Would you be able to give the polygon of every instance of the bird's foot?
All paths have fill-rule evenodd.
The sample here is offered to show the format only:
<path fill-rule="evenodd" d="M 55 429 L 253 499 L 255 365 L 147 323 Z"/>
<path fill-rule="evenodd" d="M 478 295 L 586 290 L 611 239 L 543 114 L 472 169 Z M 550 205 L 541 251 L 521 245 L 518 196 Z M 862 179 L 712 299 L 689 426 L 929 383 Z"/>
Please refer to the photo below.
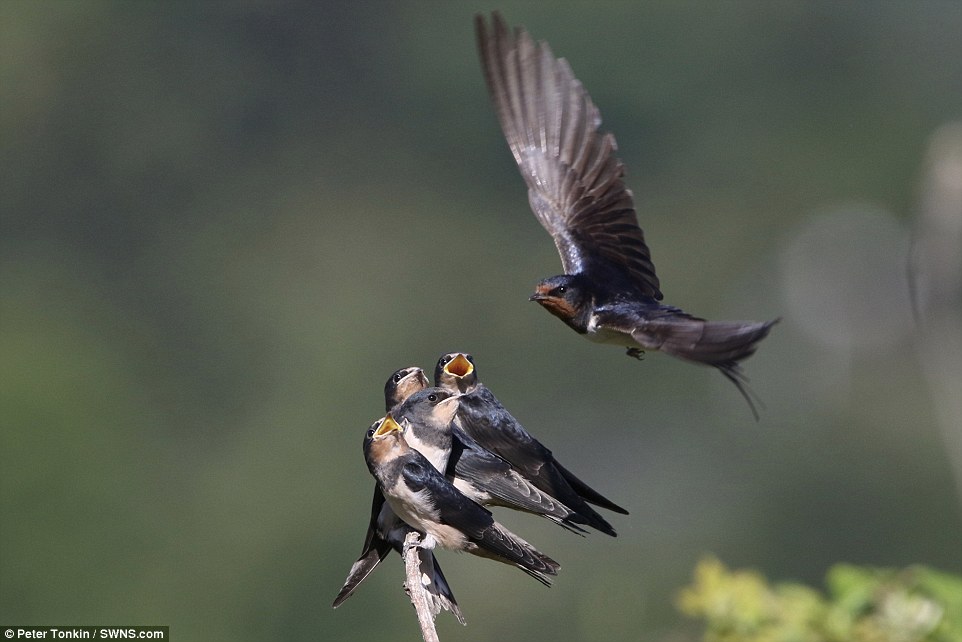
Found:
<path fill-rule="evenodd" d="M 630 357 L 632 357 L 639 360 L 643 360 L 645 352 L 641 349 L 632 347 L 627 349 L 626 354 Z"/>

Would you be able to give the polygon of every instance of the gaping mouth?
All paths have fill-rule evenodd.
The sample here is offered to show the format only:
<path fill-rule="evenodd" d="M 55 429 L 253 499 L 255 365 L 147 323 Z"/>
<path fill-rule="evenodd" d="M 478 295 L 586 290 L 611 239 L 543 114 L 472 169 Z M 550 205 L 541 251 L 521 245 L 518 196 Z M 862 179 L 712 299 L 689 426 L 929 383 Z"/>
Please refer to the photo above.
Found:
<path fill-rule="evenodd" d="M 378 437 L 383 436 L 395 431 L 401 432 L 402 430 L 401 426 L 394 420 L 390 414 L 387 414 L 383 419 L 374 433 L 373 437 Z"/>
<path fill-rule="evenodd" d="M 458 377 L 463 377 L 473 372 L 474 368 L 473 364 L 462 354 L 459 353 L 456 357 L 447 363 L 444 368 L 445 372 Z"/>

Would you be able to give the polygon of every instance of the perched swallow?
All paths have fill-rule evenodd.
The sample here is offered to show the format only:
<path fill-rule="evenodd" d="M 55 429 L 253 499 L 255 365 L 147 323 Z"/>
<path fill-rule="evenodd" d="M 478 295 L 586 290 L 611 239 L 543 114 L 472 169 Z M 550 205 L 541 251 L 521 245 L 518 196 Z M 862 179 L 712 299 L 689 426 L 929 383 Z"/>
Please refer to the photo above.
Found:
<path fill-rule="evenodd" d="M 461 430 L 454 422 L 459 402 L 457 391 L 440 388 L 425 388 L 414 393 L 390 412 L 389 416 L 404 427 L 403 436 L 408 445 L 421 453 L 463 493 L 472 500 L 484 506 L 496 505 L 541 515 L 576 533 L 585 532 L 575 524 L 588 524 L 587 519 L 554 498 L 541 491 L 521 475 L 509 462 L 485 449 Z"/>
<path fill-rule="evenodd" d="M 339 607 L 346 599 L 352 595 L 358 586 L 393 549 L 402 555 L 405 536 L 414 530 L 398 518 L 387 503 L 379 487 L 376 487 L 372 504 L 370 521 L 362 553 L 353 565 L 343 586 L 333 602 L 333 608 Z M 454 596 L 431 549 L 419 548 L 417 552 L 422 582 L 427 591 L 432 612 L 435 615 L 443 609 L 451 612 L 463 626 L 466 623 Z M 372 431 L 380 424 L 379 420 L 371 427 Z"/>
<path fill-rule="evenodd" d="M 397 517 L 385 500 L 379 486 L 375 483 L 370 521 L 361 555 L 352 567 L 344 584 L 334 601 L 333 607 L 337 608 L 355 591 L 357 587 L 393 549 L 401 555 L 405 537 L 414 530 Z M 432 612 L 436 615 L 442 609 L 451 611 L 463 626 L 465 620 L 432 550 L 419 548 L 418 553 L 421 576 L 429 596 Z M 401 368 L 390 376 L 385 385 L 385 403 L 388 411 L 402 403 L 415 393 L 427 387 L 429 383 L 422 369 L 415 367 Z M 381 422 L 375 422 L 373 429 Z"/>
<path fill-rule="evenodd" d="M 661 351 L 687 361 L 715 367 L 734 383 L 758 418 L 738 362 L 750 356 L 775 322 L 712 322 L 660 303 L 663 297 L 646 242 L 635 212 L 632 192 L 623 184 L 624 168 L 617 156 L 613 134 L 599 132 L 600 114 L 565 59 L 555 59 L 546 42 L 536 43 L 522 27 L 510 32 L 501 15 L 495 11 L 490 32 L 482 15 L 476 15 L 476 34 L 485 80 L 506 139 L 527 185 L 530 208 L 557 246 L 565 274 L 541 280 L 531 298 L 580 334 L 594 341 L 625 346 L 629 356 L 640 358 L 644 351 Z"/>
<path fill-rule="evenodd" d="M 396 406 L 404 402 L 414 393 L 429 387 L 429 382 L 424 372 L 421 368 L 413 366 L 399 369 L 389 377 L 385 385 L 385 409 L 388 413 Z"/>
<path fill-rule="evenodd" d="M 549 449 L 532 436 L 503 406 L 490 390 L 479 382 L 472 356 L 461 353 L 450 353 L 440 357 L 435 370 L 435 384 L 440 387 L 461 392 L 459 399 L 458 420 L 461 429 L 482 447 L 506 460 L 532 484 L 585 518 L 588 525 L 611 536 L 617 536 L 612 526 L 586 502 L 623 514 L 628 512 L 601 495 L 560 465 Z"/>
<path fill-rule="evenodd" d="M 587 532 L 577 524 L 590 525 L 590 520 L 541 490 L 527 479 L 506 460 L 484 448 L 468 435 L 455 422 L 452 426 L 452 448 L 446 476 L 460 492 L 482 506 L 501 506 L 542 516 L 576 534 L 582 535 Z"/>
<path fill-rule="evenodd" d="M 550 587 L 550 576 L 556 575 L 561 566 L 494 520 L 490 512 L 461 493 L 420 453 L 409 446 L 402 435 L 404 429 L 388 415 L 377 425 L 368 430 L 364 440 L 365 461 L 393 511 L 410 526 L 427 535 L 443 548 L 466 552 L 516 566 L 545 585 Z"/>

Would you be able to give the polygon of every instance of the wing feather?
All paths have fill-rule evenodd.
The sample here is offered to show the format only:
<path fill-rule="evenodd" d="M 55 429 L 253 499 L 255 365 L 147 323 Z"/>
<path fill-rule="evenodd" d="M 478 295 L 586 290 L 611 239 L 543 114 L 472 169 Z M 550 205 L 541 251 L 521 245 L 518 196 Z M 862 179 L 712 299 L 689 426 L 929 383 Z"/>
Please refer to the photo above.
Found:
<path fill-rule="evenodd" d="M 598 132 L 601 120 L 598 110 L 564 58 L 556 59 L 547 43 L 534 41 L 522 27 L 510 31 L 499 13 L 493 13 L 490 31 L 483 16 L 476 16 L 477 37 L 485 79 L 503 131 L 529 191 L 529 203 L 536 217 L 555 241 L 566 274 L 592 271 L 604 278 L 619 278 L 640 294 L 661 300 L 658 279 L 634 209 L 632 194 L 623 183 L 624 167 L 616 156 L 617 146 L 613 134 Z"/>

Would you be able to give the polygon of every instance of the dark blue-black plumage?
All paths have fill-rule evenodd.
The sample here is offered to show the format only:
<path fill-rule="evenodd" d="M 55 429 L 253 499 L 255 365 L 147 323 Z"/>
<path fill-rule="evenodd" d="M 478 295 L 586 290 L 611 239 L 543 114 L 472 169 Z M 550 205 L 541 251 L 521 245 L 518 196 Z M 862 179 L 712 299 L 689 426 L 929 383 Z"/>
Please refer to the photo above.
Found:
<path fill-rule="evenodd" d="M 560 565 L 496 522 L 490 512 L 464 495 L 418 451 L 409 447 L 403 437 L 403 428 L 388 416 L 368 432 L 364 441 L 365 460 L 386 500 L 396 515 L 413 528 L 428 535 L 442 547 L 466 552 L 516 566 L 545 585 L 550 586 L 550 576 L 556 575 Z"/>
<path fill-rule="evenodd" d="M 738 362 L 751 355 L 776 321 L 711 322 L 660 303 L 663 297 L 647 243 L 638 222 L 631 191 L 624 185 L 624 166 L 615 154 L 617 147 L 613 134 L 600 132 L 600 113 L 566 61 L 555 57 L 546 42 L 535 42 L 523 28 L 510 30 L 496 11 L 489 26 L 482 15 L 476 17 L 476 35 L 485 80 L 506 140 L 528 189 L 528 200 L 533 213 L 555 242 L 565 273 L 541 280 L 530 298 L 579 333 L 594 341 L 624 346 L 630 356 L 639 357 L 643 351 L 662 351 L 689 362 L 715 367 L 734 383 L 758 417 Z"/>
<path fill-rule="evenodd" d="M 479 381 L 472 356 L 461 353 L 450 353 L 440 357 L 435 370 L 435 384 L 440 387 L 460 391 L 458 415 L 458 426 L 481 447 L 504 459 L 535 487 L 551 496 L 584 518 L 585 524 L 612 536 L 616 536 L 615 530 L 588 502 L 622 514 L 627 511 L 594 490 L 558 463 L 550 450 L 527 431 L 504 407 L 491 391 Z"/>

